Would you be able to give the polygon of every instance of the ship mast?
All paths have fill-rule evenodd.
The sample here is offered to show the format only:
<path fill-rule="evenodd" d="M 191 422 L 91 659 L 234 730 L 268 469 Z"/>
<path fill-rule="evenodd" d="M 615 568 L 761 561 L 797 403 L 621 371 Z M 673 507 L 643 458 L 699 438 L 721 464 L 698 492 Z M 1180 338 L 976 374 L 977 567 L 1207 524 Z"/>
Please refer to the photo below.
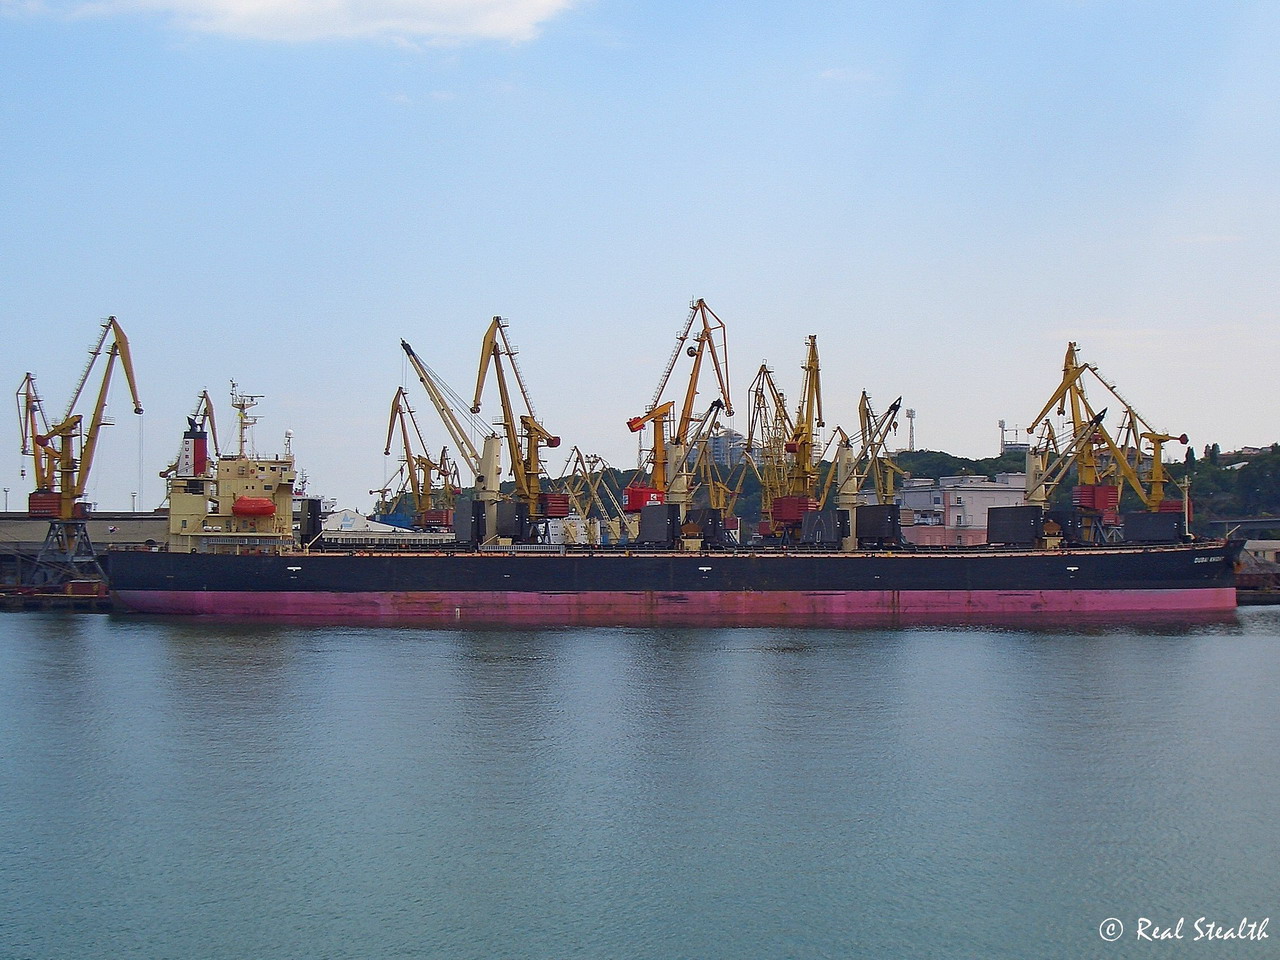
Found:
<path fill-rule="evenodd" d="M 258 422 L 259 417 L 248 415 L 247 411 L 256 405 L 263 395 L 251 395 L 239 393 L 237 383 L 232 379 L 231 384 L 231 404 L 237 411 L 238 451 L 238 458 L 246 458 L 247 435 L 249 428 Z"/>

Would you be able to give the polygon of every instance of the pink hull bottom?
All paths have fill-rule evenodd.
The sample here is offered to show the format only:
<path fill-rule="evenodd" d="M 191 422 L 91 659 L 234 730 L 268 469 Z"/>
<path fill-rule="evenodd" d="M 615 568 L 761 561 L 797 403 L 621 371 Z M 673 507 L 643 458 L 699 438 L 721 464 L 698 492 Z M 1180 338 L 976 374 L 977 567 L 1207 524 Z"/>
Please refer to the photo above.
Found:
<path fill-rule="evenodd" d="M 1234 587 L 1162 590 L 1034 591 L 700 592 L 566 592 L 544 593 L 496 592 L 240 592 L 120 591 L 114 596 L 125 608 L 142 613 L 304 619 L 417 621 L 443 623 L 570 625 L 627 625 L 657 623 L 689 623 L 716 625 L 836 625 L 899 620 L 963 623 L 976 620 L 1013 619 L 1059 614 L 1076 616 L 1230 614 L 1237 608 Z"/>

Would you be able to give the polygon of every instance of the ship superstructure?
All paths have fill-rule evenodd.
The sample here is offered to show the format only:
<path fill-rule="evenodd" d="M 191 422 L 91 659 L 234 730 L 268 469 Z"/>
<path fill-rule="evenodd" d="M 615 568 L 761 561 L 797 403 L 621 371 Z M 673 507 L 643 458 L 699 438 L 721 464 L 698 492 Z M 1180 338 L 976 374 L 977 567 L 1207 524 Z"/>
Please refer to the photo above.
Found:
<path fill-rule="evenodd" d="M 262 397 L 242 393 L 232 382 L 232 405 L 237 413 L 237 452 L 224 456 L 208 453 L 210 423 L 201 417 L 200 407 L 189 422 L 177 461 L 163 474 L 169 478 L 169 550 L 185 553 L 241 554 L 279 553 L 294 547 L 293 498 L 297 475 L 288 434 L 284 456 L 260 456 L 252 449 L 248 432 L 258 419 L 248 413 Z"/>

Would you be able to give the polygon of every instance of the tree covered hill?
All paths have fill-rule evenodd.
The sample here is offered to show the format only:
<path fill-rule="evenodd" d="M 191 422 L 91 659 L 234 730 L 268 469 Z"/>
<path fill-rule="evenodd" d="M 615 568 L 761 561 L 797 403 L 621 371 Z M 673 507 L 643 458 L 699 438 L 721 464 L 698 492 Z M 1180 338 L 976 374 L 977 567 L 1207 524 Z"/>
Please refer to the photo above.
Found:
<path fill-rule="evenodd" d="M 1268 449 L 1248 457 L 1238 454 L 1221 454 L 1216 444 L 1206 449 L 1205 456 L 1198 459 L 1190 449 L 1184 464 L 1171 465 L 1170 472 L 1180 481 L 1190 478 L 1190 493 L 1196 517 L 1202 521 L 1280 516 L 1280 444 L 1272 444 Z"/>

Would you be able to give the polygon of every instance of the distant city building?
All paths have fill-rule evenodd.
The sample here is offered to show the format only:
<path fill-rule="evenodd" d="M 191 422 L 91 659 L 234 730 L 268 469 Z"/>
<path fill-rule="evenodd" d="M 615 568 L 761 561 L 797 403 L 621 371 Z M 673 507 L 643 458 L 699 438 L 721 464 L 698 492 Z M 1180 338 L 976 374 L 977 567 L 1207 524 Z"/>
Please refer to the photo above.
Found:
<path fill-rule="evenodd" d="M 1000 431 L 1000 455 L 1011 452 L 1026 453 L 1030 448 L 1029 442 L 1022 438 L 1026 436 L 1018 427 L 1008 428 L 1005 420 L 999 420 L 998 424 Z"/>
<path fill-rule="evenodd" d="M 986 543 L 987 511 L 992 507 L 1020 505 L 1024 502 L 1026 475 L 1021 473 L 1004 473 L 992 478 L 973 476 L 944 477 L 937 480 L 922 478 L 908 480 L 898 493 L 897 502 L 914 517 L 914 523 L 903 527 L 904 536 L 909 542 L 926 546 L 966 546 Z"/>
<path fill-rule="evenodd" d="M 711 457 L 716 464 L 727 469 L 731 469 L 737 465 L 744 453 L 746 441 L 744 436 L 736 431 L 728 428 L 719 428 L 709 441 Z"/>

